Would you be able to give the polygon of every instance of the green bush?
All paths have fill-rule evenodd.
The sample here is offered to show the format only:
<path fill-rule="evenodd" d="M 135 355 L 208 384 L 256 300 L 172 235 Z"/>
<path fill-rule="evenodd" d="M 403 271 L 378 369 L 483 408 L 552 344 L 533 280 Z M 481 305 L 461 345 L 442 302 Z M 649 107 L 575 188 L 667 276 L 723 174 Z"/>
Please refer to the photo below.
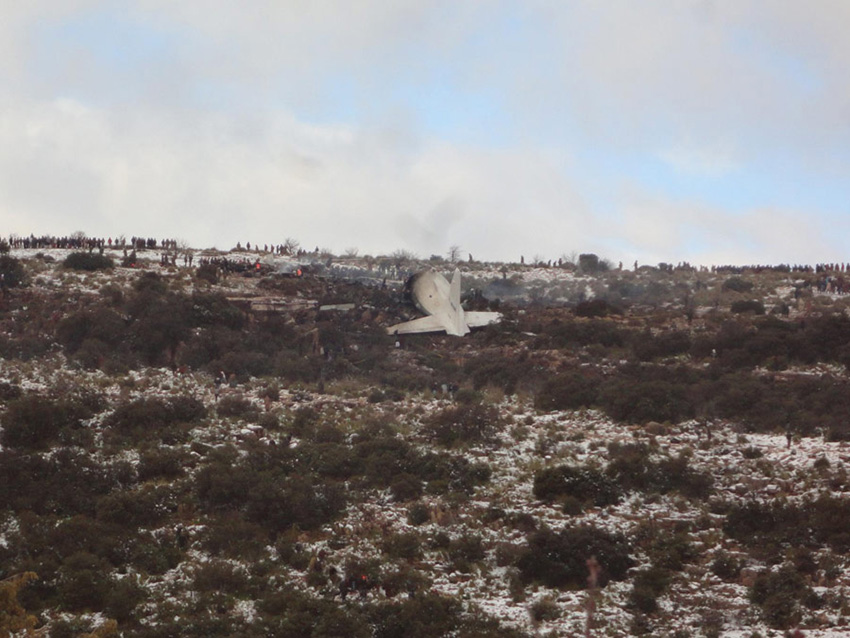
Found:
<path fill-rule="evenodd" d="M 113 580 L 104 602 L 104 612 L 106 616 L 115 620 L 121 624 L 125 624 L 133 620 L 135 608 L 145 600 L 146 592 L 133 577 L 128 575 L 123 578 Z"/>
<path fill-rule="evenodd" d="M 575 309 L 576 316 L 581 317 L 605 317 L 611 314 L 622 314 L 622 309 L 614 305 L 603 299 L 592 299 L 594 300 L 583 301 L 578 303 Z"/>
<path fill-rule="evenodd" d="M 63 266 L 68 269 L 87 271 L 106 270 L 112 269 L 114 266 L 113 260 L 107 256 L 92 252 L 72 252 L 63 260 Z"/>
<path fill-rule="evenodd" d="M 184 474 L 186 465 L 189 459 L 188 455 L 180 449 L 155 448 L 141 452 L 138 468 L 138 478 L 140 482 L 158 479 L 175 479 L 180 477 Z"/>
<path fill-rule="evenodd" d="M 89 454 L 67 449 L 60 449 L 48 458 L 9 450 L 0 451 L 0 485 L 5 486 L 0 492 L 0 509 L 8 508 L 14 511 L 30 510 L 42 514 L 52 513 L 62 515 L 86 514 L 93 515 L 97 499 L 130 478 L 122 475 L 126 468 L 118 464 L 108 467 L 101 466 Z"/>
<path fill-rule="evenodd" d="M 497 407 L 478 403 L 456 405 L 438 412 L 428 418 L 423 428 L 423 434 L 431 438 L 441 445 L 448 447 L 464 444 L 473 444 L 491 441 L 502 424 Z"/>
<path fill-rule="evenodd" d="M 411 525 L 418 526 L 430 521 L 430 510 L 423 502 L 417 502 L 409 507 L 407 513 L 407 522 Z"/>
<path fill-rule="evenodd" d="M 78 552 L 64 560 L 59 571 L 59 579 L 57 589 L 60 603 L 66 610 L 79 612 L 86 611 L 101 611 L 104 607 L 109 593 L 112 589 L 113 584 L 109 576 L 110 566 L 105 560 L 85 552 Z"/>
<path fill-rule="evenodd" d="M 216 265 L 212 264 L 201 264 L 196 270 L 195 276 L 199 279 L 207 282 L 210 284 L 214 284 L 218 283 L 218 269 Z"/>
<path fill-rule="evenodd" d="M 4 402 L 20 398 L 23 393 L 21 388 L 19 385 L 10 383 L 3 381 L 5 382 L 0 382 L 0 401 Z"/>
<path fill-rule="evenodd" d="M 423 485 L 421 480 L 417 477 L 408 473 L 402 473 L 393 477 L 390 487 L 391 492 L 395 501 L 401 502 L 413 500 L 419 498 L 423 492 Z"/>
<path fill-rule="evenodd" d="M 677 356 L 689 352 L 692 346 L 692 342 L 689 333 L 682 331 L 665 332 L 655 336 L 648 330 L 635 336 L 631 344 L 632 349 L 636 357 L 642 361 L 649 361 L 662 358 Z"/>
<path fill-rule="evenodd" d="M 185 441 L 189 427 L 206 416 L 207 410 L 202 402 L 190 396 L 179 396 L 168 399 L 154 398 L 143 398 L 120 404 L 103 422 L 110 430 L 112 437 L 121 440 L 160 440 L 168 445 Z"/>
<path fill-rule="evenodd" d="M 235 559 L 256 560 L 263 556 L 265 546 L 268 542 L 268 534 L 259 524 L 247 521 L 238 513 L 230 512 L 218 517 L 212 518 L 204 531 L 202 541 L 203 548 L 212 555 Z"/>
<path fill-rule="evenodd" d="M 802 575 L 790 566 L 782 566 L 778 571 L 764 571 L 758 574 L 754 583 L 750 589 L 750 600 L 761 607 L 765 621 L 769 626 L 780 629 L 787 629 L 799 623 L 802 616 L 801 604 L 811 607 L 817 607 L 819 602 L 812 589 L 806 583 Z"/>
<path fill-rule="evenodd" d="M 134 490 L 117 490 L 99 499 L 97 503 L 97 518 L 102 521 L 131 528 L 150 527 L 160 524 L 167 515 L 177 510 L 173 492 L 170 486 L 148 486 Z"/>
<path fill-rule="evenodd" d="M 240 566 L 235 565 L 227 561 L 218 559 L 212 559 L 196 567 L 193 576 L 194 588 L 201 592 L 224 592 L 238 595 L 246 592 L 249 584 L 249 578 L 246 570 Z"/>
<path fill-rule="evenodd" d="M 454 569 L 463 573 L 467 573 L 471 570 L 472 564 L 476 563 L 484 559 L 485 553 L 481 537 L 474 534 L 467 534 L 451 540 L 447 548 L 449 557 L 452 562 Z"/>
<path fill-rule="evenodd" d="M 730 307 L 730 311 L 735 314 L 752 313 L 756 315 L 765 315 L 765 308 L 763 303 L 758 300 L 737 300 L 732 302 Z"/>
<path fill-rule="evenodd" d="M 682 384 L 663 380 L 643 380 L 626 377 L 612 379 L 603 385 L 600 395 L 600 403 L 607 414 L 616 420 L 635 423 L 645 423 L 651 421 L 678 423 L 684 419 L 693 416 L 693 407 L 689 400 Z"/>
<path fill-rule="evenodd" d="M 241 394 L 229 395 L 222 397 L 216 406 L 216 411 L 219 416 L 240 418 L 246 420 L 256 420 L 259 416 L 260 412 L 259 408 Z"/>
<path fill-rule="evenodd" d="M 722 285 L 723 290 L 738 292 L 743 293 L 750 292 L 755 285 L 750 281 L 745 280 L 739 277 L 731 277 L 725 281 Z"/>
<path fill-rule="evenodd" d="M 382 542 L 382 551 L 391 559 L 396 560 L 400 559 L 410 561 L 418 559 L 421 555 L 421 542 L 417 533 L 401 533 L 387 536 Z"/>
<path fill-rule="evenodd" d="M 79 311 L 61 320 L 56 329 L 56 339 L 64 346 L 67 353 L 72 355 L 76 353 L 87 340 L 94 340 L 114 348 L 118 347 L 126 338 L 126 329 L 124 319 L 114 310 L 107 308 L 99 308 Z"/>
<path fill-rule="evenodd" d="M 81 420 L 92 416 L 92 411 L 82 404 L 71 400 L 55 400 L 37 395 L 28 395 L 9 402 L 7 411 L 2 416 L 3 427 L 0 440 L 4 446 L 29 450 L 40 450 L 57 441 L 61 432 L 81 427 Z"/>
<path fill-rule="evenodd" d="M 376 608 L 373 617 L 374 638 L 406 638 L 413 636 L 420 638 L 442 638 L 454 634 L 462 622 L 462 607 L 459 601 L 434 594 L 428 594 L 391 605 L 382 605 Z"/>
<path fill-rule="evenodd" d="M 561 500 L 571 497 L 583 504 L 590 504 L 599 508 L 617 503 L 622 498 L 623 493 L 619 486 L 601 471 L 592 467 L 577 467 L 564 465 L 551 468 L 542 469 L 535 473 L 533 487 L 533 492 L 536 498 L 546 501 Z"/>
<path fill-rule="evenodd" d="M 663 594 L 670 582 L 669 572 L 662 568 L 654 566 L 637 572 L 634 576 L 632 589 L 629 594 L 628 602 L 629 606 L 645 614 L 653 614 L 658 610 L 657 597 Z"/>
<path fill-rule="evenodd" d="M 560 374 L 546 381 L 535 398 L 535 407 L 542 410 L 561 410 L 576 409 L 593 406 L 597 403 L 600 379 L 593 374 L 576 370 Z"/>
<path fill-rule="evenodd" d="M 558 619 L 561 615 L 561 611 L 556 601 L 550 597 L 543 597 L 534 602 L 529 609 L 529 612 L 533 622 L 537 623 L 554 620 Z"/>
<path fill-rule="evenodd" d="M 712 573 L 723 580 L 729 582 L 734 582 L 739 578 L 741 567 L 741 561 L 726 552 L 721 551 L 715 557 L 710 566 Z"/>
<path fill-rule="evenodd" d="M 6 254 L 0 254 L 0 283 L 1 281 L 0 289 L 14 288 L 22 284 L 25 277 L 25 272 L 23 266 L 18 259 L 12 257 Z"/>
<path fill-rule="evenodd" d="M 713 492 L 713 479 L 710 474 L 696 471 L 690 468 L 687 455 L 664 458 L 656 462 L 650 459 L 648 446 L 641 444 L 626 444 L 612 443 L 609 447 L 610 463 L 605 473 L 625 490 L 664 494 L 675 491 L 689 498 L 704 499 Z"/>
<path fill-rule="evenodd" d="M 630 556 L 631 546 L 623 535 L 588 526 L 579 526 L 556 532 L 545 528 L 528 536 L 528 545 L 516 562 L 522 579 L 525 583 L 538 582 L 548 587 L 583 589 L 587 587 L 588 569 L 585 561 L 594 556 L 602 568 L 599 583 L 602 587 L 610 580 L 625 580 L 627 571 L 634 563 Z"/>

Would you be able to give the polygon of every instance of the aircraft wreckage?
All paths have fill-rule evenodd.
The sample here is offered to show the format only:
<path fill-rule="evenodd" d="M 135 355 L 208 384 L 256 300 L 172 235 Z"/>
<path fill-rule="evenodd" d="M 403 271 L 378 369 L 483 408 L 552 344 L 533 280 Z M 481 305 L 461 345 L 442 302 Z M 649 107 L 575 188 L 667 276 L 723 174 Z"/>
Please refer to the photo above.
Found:
<path fill-rule="evenodd" d="M 408 283 L 411 296 L 417 308 L 428 316 L 387 327 L 388 334 L 412 334 L 445 331 L 448 335 L 461 336 L 468 334 L 472 328 L 488 325 L 501 320 L 501 314 L 497 312 L 464 311 L 460 301 L 461 281 L 460 269 L 454 270 L 451 283 L 441 274 L 431 269 L 415 274 Z"/>

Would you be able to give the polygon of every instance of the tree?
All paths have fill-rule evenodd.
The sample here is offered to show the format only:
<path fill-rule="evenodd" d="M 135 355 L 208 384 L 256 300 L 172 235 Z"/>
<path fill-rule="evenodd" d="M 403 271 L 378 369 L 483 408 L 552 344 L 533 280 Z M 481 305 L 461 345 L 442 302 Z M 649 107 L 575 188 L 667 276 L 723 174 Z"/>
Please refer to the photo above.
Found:
<path fill-rule="evenodd" d="M 25 609 L 21 606 L 17 599 L 18 591 L 32 581 L 39 577 L 33 572 L 23 572 L 0 581 L 0 636 L 35 636 L 34 630 L 38 621 L 36 617 L 27 613 Z"/>
<path fill-rule="evenodd" d="M 18 259 L 5 254 L 0 254 L 0 289 L 12 288 L 18 286 L 23 282 L 24 276 L 24 268 Z"/>
<path fill-rule="evenodd" d="M 461 247 L 458 245 L 452 245 L 449 249 L 447 256 L 449 262 L 455 263 L 460 260 L 461 251 Z"/>
<path fill-rule="evenodd" d="M 300 247 L 300 243 L 296 238 L 287 237 L 284 241 L 284 253 L 290 255 L 296 253 Z"/>

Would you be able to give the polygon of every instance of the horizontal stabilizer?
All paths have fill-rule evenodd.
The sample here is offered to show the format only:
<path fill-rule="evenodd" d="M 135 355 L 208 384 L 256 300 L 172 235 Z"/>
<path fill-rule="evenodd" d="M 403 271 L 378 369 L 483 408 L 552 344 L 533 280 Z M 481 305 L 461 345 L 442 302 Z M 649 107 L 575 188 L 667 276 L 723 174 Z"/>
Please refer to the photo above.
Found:
<path fill-rule="evenodd" d="M 418 319 L 394 325 L 387 328 L 387 334 L 411 334 L 441 331 L 446 330 L 447 326 L 441 319 L 432 315 Z"/>
<path fill-rule="evenodd" d="M 466 311 L 464 314 L 464 318 L 468 327 L 479 327 L 488 325 L 497 322 L 501 319 L 501 313 L 495 312 L 473 311 Z"/>

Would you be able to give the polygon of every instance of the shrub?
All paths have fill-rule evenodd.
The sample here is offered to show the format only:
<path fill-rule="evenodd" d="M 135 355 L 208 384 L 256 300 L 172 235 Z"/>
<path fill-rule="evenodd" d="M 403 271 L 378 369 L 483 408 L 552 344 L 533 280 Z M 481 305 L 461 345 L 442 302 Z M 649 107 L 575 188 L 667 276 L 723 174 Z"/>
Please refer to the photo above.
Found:
<path fill-rule="evenodd" d="M 123 624 L 129 622 L 133 617 L 134 610 L 145 598 L 145 591 L 131 575 L 113 581 L 105 599 L 104 612 L 109 617 Z"/>
<path fill-rule="evenodd" d="M 419 498 L 422 494 L 423 490 L 423 485 L 420 479 L 408 473 L 402 473 L 395 476 L 392 480 L 390 487 L 394 500 L 402 502 Z"/>
<path fill-rule="evenodd" d="M 201 264 L 196 270 L 196 277 L 201 280 L 208 282 L 210 284 L 214 284 L 218 283 L 218 269 L 216 265 L 212 264 Z"/>
<path fill-rule="evenodd" d="M 577 304 L 575 311 L 576 316 L 583 317 L 605 317 L 611 314 L 622 314 L 622 310 L 603 299 L 592 299 L 594 300 L 583 301 Z"/>
<path fill-rule="evenodd" d="M 0 382 L 0 401 L 7 401 L 20 398 L 23 394 L 20 386 L 16 384 L 12 384 L 4 381 L 5 382 Z"/>
<path fill-rule="evenodd" d="M 0 254 L 0 289 L 13 288 L 22 284 L 25 276 L 24 268 L 18 259 L 9 256 L 5 254 Z"/>
<path fill-rule="evenodd" d="M 246 592 L 249 582 L 248 573 L 241 567 L 219 559 L 213 559 L 202 564 L 196 568 L 193 575 L 194 587 L 200 592 L 224 592 L 232 594 L 240 594 Z"/>
<path fill-rule="evenodd" d="M 87 271 L 106 270 L 114 268 L 113 260 L 107 256 L 92 252 L 72 252 L 63 260 L 63 266 L 68 269 Z"/>
<path fill-rule="evenodd" d="M 69 400 L 54 400 L 36 395 L 28 395 L 9 402 L 7 411 L 2 417 L 3 430 L 0 434 L 0 442 L 8 447 L 32 450 L 44 449 L 51 443 L 56 441 L 62 431 L 80 427 L 80 420 L 92 416 L 92 412 L 81 403 Z"/>
<path fill-rule="evenodd" d="M 588 253 L 584 254 L 580 254 L 578 260 L 578 268 L 583 273 L 592 273 L 605 272 L 610 269 L 609 263 L 605 260 L 599 258 L 595 253 Z"/>
<path fill-rule="evenodd" d="M 645 614 L 651 614 L 656 612 L 658 608 L 657 597 L 664 593 L 670 582 L 669 572 L 662 568 L 653 566 L 636 573 L 633 579 L 633 587 L 629 594 L 628 602 L 630 606 Z"/>
<path fill-rule="evenodd" d="M 268 541 L 268 534 L 260 525 L 247 521 L 237 513 L 230 512 L 211 520 L 204 532 L 202 542 L 204 549 L 213 555 L 236 559 L 257 560 L 263 555 L 264 548 Z"/>
<path fill-rule="evenodd" d="M 169 479 L 178 478 L 184 474 L 184 467 L 188 459 L 186 454 L 182 450 L 165 448 L 156 448 L 142 452 L 138 468 L 138 477 L 141 482 L 160 478 Z"/>
<path fill-rule="evenodd" d="M 434 594 L 428 594 L 391 605 L 382 605 L 375 609 L 373 618 L 374 638 L 405 638 L 413 635 L 419 638 L 442 638 L 446 636 L 453 635 L 462 622 L 460 601 Z"/>
<path fill-rule="evenodd" d="M 463 573 L 468 573 L 471 569 L 471 564 L 483 560 L 485 555 L 481 537 L 477 535 L 470 534 L 466 534 L 458 538 L 451 540 L 448 546 L 448 553 L 453 565 L 454 569 Z"/>
<path fill-rule="evenodd" d="M 801 616 L 800 604 L 804 602 L 809 606 L 817 606 L 814 592 L 806 583 L 802 575 L 790 566 L 786 565 L 773 572 L 764 571 L 758 574 L 754 583 L 750 589 L 750 600 L 761 607 L 766 622 L 772 627 L 780 629 L 786 629 L 800 622 Z"/>
<path fill-rule="evenodd" d="M 423 502 L 417 502 L 409 507 L 407 513 L 407 522 L 411 525 L 418 526 L 430 521 L 430 510 Z"/>
<path fill-rule="evenodd" d="M 763 302 L 756 300 L 737 300 L 732 302 L 730 307 L 730 311 L 737 314 L 750 313 L 757 315 L 765 315 L 765 308 Z"/>
<path fill-rule="evenodd" d="M 48 458 L 6 450 L 0 451 L 0 485 L 5 486 L 0 492 L 0 509 L 9 508 L 15 511 L 29 510 L 39 513 L 51 513 L 70 516 L 80 513 L 93 514 L 97 498 L 120 484 L 122 469 L 118 466 L 102 467 L 88 454 L 61 448 Z"/>
<path fill-rule="evenodd" d="M 124 321 L 120 315 L 108 308 L 98 308 L 96 309 L 79 311 L 61 320 L 57 326 L 56 333 L 57 340 L 64 346 L 67 353 L 72 354 L 76 353 L 86 340 L 95 340 L 114 347 L 118 346 L 126 337 L 126 331 Z"/>
<path fill-rule="evenodd" d="M 418 559 L 421 555 L 421 545 L 419 537 L 416 533 L 403 533 L 399 534 L 393 534 L 385 538 L 382 543 L 382 551 L 392 559 L 396 560 L 401 559 L 411 561 Z"/>
<path fill-rule="evenodd" d="M 478 403 L 459 405 L 445 409 L 435 414 L 428 419 L 423 428 L 423 433 L 443 446 L 450 447 L 461 444 L 473 444 L 491 441 L 502 422 L 496 407 Z"/>
<path fill-rule="evenodd" d="M 618 483 L 623 489 L 664 494 L 674 491 L 690 498 L 705 498 L 713 491 L 713 479 L 710 474 L 696 471 L 689 467 L 687 454 L 665 458 L 655 462 L 650 459 L 648 446 L 641 444 L 624 444 L 613 443 L 608 446 L 611 460 L 605 473 Z"/>
<path fill-rule="evenodd" d="M 617 484 L 609 478 L 601 471 L 591 467 L 576 467 L 564 465 L 552 468 L 545 468 L 535 473 L 533 487 L 533 492 L 536 498 L 547 501 L 571 497 L 577 499 L 581 503 L 589 503 L 595 506 L 602 507 L 618 503 L 622 496 L 622 492 Z"/>
<path fill-rule="evenodd" d="M 136 537 L 128 549 L 126 555 L 126 561 L 138 570 L 144 573 L 158 575 L 163 574 L 178 565 L 183 559 L 182 551 L 178 544 L 168 539 L 158 543 L 150 538 Z"/>
<path fill-rule="evenodd" d="M 176 505 L 172 503 L 173 495 L 171 488 L 167 486 L 158 487 L 147 486 L 136 490 L 118 490 L 99 499 L 97 505 L 97 519 L 103 521 L 133 528 L 153 526 L 161 522 L 163 518 L 176 509 Z"/>
<path fill-rule="evenodd" d="M 690 336 L 686 331 L 675 331 L 662 333 L 656 336 L 647 331 L 635 337 L 631 345 L 636 357 L 642 361 L 649 361 L 665 357 L 671 357 L 686 353 L 691 349 L 692 344 Z"/>
<path fill-rule="evenodd" d="M 558 375 L 547 380 L 535 398 L 535 407 L 544 410 L 559 410 L 576 409 L 584 407 L 590 407 L 596 404 L 598 396 L 599 379 L 593 375 L 576 370 Z"/>
<path fill-rule="evenodd" d="M 381 579 L 381 587 L 389 598 L 393 597 L 404 592 L 410 597 L 414 596 L 418 591 L 425 589 L 430 586 L 431 582 L 427 577 L 405 565 L 394 571 L 384 575 Z"/>
<path fill-rule="evenodd" d="M 743 293 L 750 292 L 755 285 L 750 281 L 745 280 L 739 277 L 731 277 L 725 281 L 722 285 L 723 290 L 738 292 Z"/>
<path fill-rule="evenodd" d="M 289 477 L 283 480 L 270 480 L 271 476 L 258 476 L 249 492 L 240 496 L 245 502 L 245 511 L 247 519 L 262 525 L 268 530 L 275 532 L 284 531 L 295 525 L 304 530 L 315 529 L 331 521 L 341 513 L 345 506 L 345 497 L 341 487 L 317 482 L 307 477 Z"/>
<path fill-rule="evenodd" d="M 689 401 L 682 384 L 664 380 L 643 380 L 626 377 L 612 379 L 602 387 L 600 397 L 602 406 L 606 413 L 616 420 L 637 423 L 645 423 L 650 421 L 669 422 L 676 423 L 693 415 L 693 407 Z"/>
<path fill-rule="evenodd" d="M 673 572 L 682 570 L 685 564 L 692 561 L 698 556 L 698 552 L 688 536 L 687 529 L 683 526 L 682 528 L 670 531 L 666 530 L 653 534 L 648 551 L 653 567 Z"/>
<path fill-rule="evenodd" d="M 725 581 L 729 582 L 733 582 L 737 580 L 740 574 L 741 566 L 741 561 L 726 552 L 719 552 L 711 564 L 711 570 L 713 574 Z"/>
<path fill-rule="evenodd" d="M 202 402 L 190 396 L 179 396 L 167 400 L 158 398 L 142 398 L 126 403 L 120 404 L 104 422 L 112 431 L 113 436 L 135 440 L 158 439 L 168 444 L 181 442 L 185 439 L 187 426 L 205 417 L 208 411 Z"/>
<path fill-rule="evenodd" d="M 546 621 L 555 620 L 561 616 L 561 611 L 558 606 L 556 601 L 551 597 L 542 597 L 534 602 L 528 610 L 533 622 L 538 623 Z"/>
<path fill-rule="evenodd" d="M 516 562 L 523 582 L 539 582 L 548 587 L 583 589 L 587 587 L 588 571 L 586 561 L 594 555 L 602 568 L 599 585 L 603 586 L 610 580 L 624 580 L 628 569 L 633 566 L 629 544 L 623 535 L 588 526 L 566 528 L 557 533 L 546 528 L 531 534 L 528 539 L 528 546 Z"/>
<path fill-rule="evenodd" d="M 102 610 L 112 586 L 109 576 L 110 566 L 105 560 L 85 552 L 78 552 L 65 559 L 59 571 L 58 591 L 60 604 L 70 611 L 98 611 Z"/>
<path fill-rule="evenodd" d="M 233 330 L 240 330 L 244 327 L 246 318 L 245 314 L 222 294 L 194 293 L 191 298 L 190 320 L 193 326 L 223 326 Z"/>
<path fill-rule="evenodd" d="M 247 420 L 256 420 L 259 416 L 260 410 L 253 403 L 242 395 L 238 394 L 225 396 L 216 404 L 216 412 L 220 416 L 241 418 Z"/>

